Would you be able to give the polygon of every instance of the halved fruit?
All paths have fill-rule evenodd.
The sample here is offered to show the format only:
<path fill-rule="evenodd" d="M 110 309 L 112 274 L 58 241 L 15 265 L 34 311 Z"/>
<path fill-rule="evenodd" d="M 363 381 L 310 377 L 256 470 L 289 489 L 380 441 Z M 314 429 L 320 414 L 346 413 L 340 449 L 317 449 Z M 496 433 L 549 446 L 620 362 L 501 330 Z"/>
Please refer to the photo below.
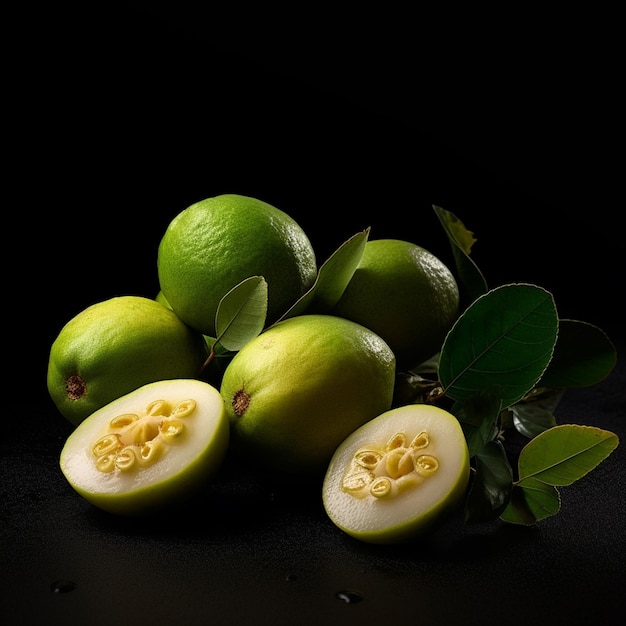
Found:
<path fill-rule="evenodd" d="M 327 469 L 322 488 L 323 505 L 331 521 L 350 536 L 368 543 L 399 543 L 412 539 L 431 528 L 447 514 L 458 507 L 465 493 L 470 475 L 469 454 L 465 438 L 459 422 L 452 414 L 434 405 L 414 404 L 389 410 L 360 427 L 344 440 L 336 450 Z"/>
<path fill-rule="evenodd" d="M 98 508 L 120 515 L 137 515 L 150 513 L 190 497 L 216 474 L 226 454 L 229 441 L 229 423 L 219 391 L 207 383 L 193 379 L 174 379 L 147 384 L 101 408 L 81 422 L 68 438 L 61 452 L 60 465 L 62 472 L 75 491 Z"/>

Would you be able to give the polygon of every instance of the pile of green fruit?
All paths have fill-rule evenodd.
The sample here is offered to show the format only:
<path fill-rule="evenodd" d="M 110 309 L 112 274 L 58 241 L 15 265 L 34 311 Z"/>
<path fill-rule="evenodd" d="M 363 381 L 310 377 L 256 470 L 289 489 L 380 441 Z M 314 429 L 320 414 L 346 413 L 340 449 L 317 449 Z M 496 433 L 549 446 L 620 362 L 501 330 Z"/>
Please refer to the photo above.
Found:
<path fill-rule="evenodd" d="M 173 217 L 155 251 L 160 291 L 153 297 L 124 294 L 86 307 L 61 329 L 50 349 L 47 388 L 57 408 L 75 427 L 62 448 L 59 465 L 72 488 L 94 505 L 117 515 L 144 515 L 192 497 L 216 477 L 228 452 L 281 480 L 320 480 L 323 506 L 331 521 L 346 534 L 371 543 L 410 541 L 462 507 L 467 523 L 499 519 L 509 523 L 532 524 L 559 511 L 559 491 L 599 465 L 619 444 L 616 434 L 599 428 L 556 423 L 553 411 L 566 388 L 593 385 L 608 376 L 616 362 L 616 348 L 601 329 L 583 322 L 559 319 L 552 294 L 533 284 L 510 284 L 491 289 L 469 255 L 475 238 L 454 214 L 433 206 L 451 244 L 456 273 L 420 244 L 397 239 L 370 239 L 370 229 L 354 234 L 320 266 L 308 236 L 290 215 L 267 203 L 247 196 L 224 194 L 197 202 Z M 511 430 L 527 439 L 514 470 L 505 441 Z"/>

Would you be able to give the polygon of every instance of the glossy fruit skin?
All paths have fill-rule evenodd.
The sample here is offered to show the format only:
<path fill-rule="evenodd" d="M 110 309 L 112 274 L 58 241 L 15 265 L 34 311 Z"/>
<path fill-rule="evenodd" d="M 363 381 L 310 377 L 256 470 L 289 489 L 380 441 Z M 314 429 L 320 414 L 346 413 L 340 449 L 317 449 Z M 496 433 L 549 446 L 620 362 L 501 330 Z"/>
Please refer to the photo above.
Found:
<path fill-rule="evenodd" d="M 126 516 L 142 516 L 154 514 L 188 500 L 216 476 L 227 453 L 229 438 L 229 427 L 219 391 L 207 383 L 193 379 L 175 379 L 148 384 L 112 402 L 89 416 L 68 436 L 60 455 L 60 467 L 66 479 L 75 491 L 93 505 L 106 512 Z M 185 425 L 184 436 L 153 464 L 134 473 L 117 471 L 103 474 L 96 469 L 92 447 L 112 419 L 121 414 L 140 414 L 151 401 L 168 400 L 172 405 L 193 398 L 198 406 L 196 413 L 180 419 Z"/>
<path fill-rule="evenodd" d="M 439 352 L 447 334 L 459 315 L 460 294 L 455 278 L 447 266 L 430 252 L 413 243 L 396 239 L 381 239 L 367 241 L 357 269 L 344 292 L 331 313 L 357 322 L 371 329 L 385 339 L 396 355 L 398 371 L 406 371 L 419 365 Z"/>
<path fill-rule="evenodd" d="M 163 379 L 182 378 L 196 378 L 208 354 L 208 348 L 201 334 L 191 329 L 171 310 L 154 300 L 138 296 L 119 296 L 93 304 L 80 312 L 61 329 L 50 349 L 47 376 L 47 385 L 50 396 L 61 414 L 75 426 L 95 411 L 123 395 L 145 384 Z M 78 378 L 85 389 L 73 395 L 68 394 L 68 386 Z"/>
<path fill-rule="evenodd" d="M 322 475 L 337 445 L 354 429 L 391 406 L 395 377 L 395 357 L 384 341 L 368 329 L 346 319 L 325 315 L 303 315 L 284 320 L 271 327 L 244 346 L 234 357 L 225 370 L 220 389 L 231 425 L 233 447 L 246 459 L 285 476 L 290 474 L 296 477 Z M 240 392 L 244 392 L 249 404 L 243 413 L 238 413 L 237 402 Z"/>
<path fill-rule="evenodd" d="M 346 534 L 360 541 L 377 544 L 394 544 L 412 542 L 433 529 L 459 507 L 466 493 L 470 475 L 469 453 L 460 423 L 452 414 L 434 405 L 414 404 L 394 408 L 376 417 L 349 435 L 337 448 L 328 466 L 322 488 L 323 505 L 331 521 Z M 384 444 L 399 433 L 405 433 L 408 441 L 425 431 L 430 438 L 432 444 L 418 452 L 434 455 L 439 462 L 439 469 L 416 486 L 388 498 L 376 498 L 370 495 L 356 498 L 343 488 L 347 470 L 358 451 L 364 449 L 382 449 Z M 381 473 L 378 467 L 375 474 Z"/>
<path fill-rule="evenodd" d="M 181 212 L 170 222 L 159 244 L 157 262 L 158 276 L 162 295 L 181 318 L 192 327 L 209 336 L 216 336 L 215 317 L 220 299 L 237 284 L 252 276 L 263 276 L 268 284 L 268 301 L 267 324 L 271 324 L 290 308 L 313 284 L 318 274 L 314 250 L 305 232 L 287 213 L 261 200 L 236 194 L 222 194 L 193 204 Z"/>

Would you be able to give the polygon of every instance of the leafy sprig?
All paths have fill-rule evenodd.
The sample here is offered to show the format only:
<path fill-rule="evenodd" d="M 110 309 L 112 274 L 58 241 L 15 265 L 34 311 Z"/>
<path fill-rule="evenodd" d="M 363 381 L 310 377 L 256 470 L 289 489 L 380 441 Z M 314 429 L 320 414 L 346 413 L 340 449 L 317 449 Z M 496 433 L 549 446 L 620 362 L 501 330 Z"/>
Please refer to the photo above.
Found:
<path fill-rule="evenodd" d="M 608 376 L 618 360 L 614 344 L 600 328 L 579 320 L 559 319 L 553 295 L 539 285 L 520 283 L 490 287 L 470 255 L 476 239 L 456 215 L 439 207 L 432 206 L 452 247 L 458 281 L 467 305 L 448 334 L 438 355 L 411 371 L 398 373 L 393 405 L 428 402 L 445 404 L 461 423 L 470 453 L 472 476 L 465 504 L 465 521 L 472 524 L 498 518 L 507 523 L 531 525 L 559 512 L 561 504 L 559 489 L 581 479 L 611 454 L 620 442 L 616 434 L 596 427 L 557 423 L 555 411 L 567 389 L 597 384 Z M 230 357 L 265 328 L 267 308 L 267 283 L 258 275 L 244 280 L 222 298 L 216 316 L 217 337 L 211 343 L 211 350 L 203 371 L 216 356 Z M 306 313 L 328 313 L 341 296 L 358 265 L 371 230 L 366 228 L 343 243 L 319 269 L 315 284 L 284 313 L 281 320 Z M 525 441 L 519 452 L 508 443 L 512 432 Z"/>
<path fill-rule="evenodd" d="M 438 376 L 445 396 L 455 401 L 451 409 L 463 426 L 473 465 L 473 477 L 465 507 L 465 519 L 469 522 L 485 521 L 499 516 L 505 522 L 531 525 L 560 511 L 560 496 L 557 488 L 571 484 L 585 475 L 612 453 L 619 443 L 617 435 L 602 429 L 568 424 L 558 425 L 554 412 L 567 388 L 589 386 L 600 382 L 608 376 L 616 364 L 617 355 L 614 345 L 599 327 L 575 320 L 560 320 L 551 294 L 539 286 L 521 284 L 505 285 L 489 290 L 478 268 L 469 258 L 473 236 L 453 214 L 435 206 L 435 211 L 446 231 L 455 257 L 459 279 L 471 301 L 444 341 L 439 358 Z M 511 459 L 515 454 L 507 450 L 505 434 L 512 428 L 528 440 L 519 454 L 517 472 L 513 471 Z M 566 471 L 567 480 L 555 480 L 555 468 Z"/>

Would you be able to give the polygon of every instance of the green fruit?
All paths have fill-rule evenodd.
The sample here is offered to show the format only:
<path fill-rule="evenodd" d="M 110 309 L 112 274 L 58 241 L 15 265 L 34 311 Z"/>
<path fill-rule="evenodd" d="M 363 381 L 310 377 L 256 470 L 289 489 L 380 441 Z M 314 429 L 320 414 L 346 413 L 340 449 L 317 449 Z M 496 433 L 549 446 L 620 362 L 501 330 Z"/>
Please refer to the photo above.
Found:
<path fill-rule="evenodd" d="M 217 353 L 216 357 L 212 359 L 206 368 L 202 372 L 200 377 L 210 383 L 218 385 L 224 370 L 225 366 L 223 362 L 225 358 L 218 343 L 216 347 L 216 338 L 206 335 L 202 335 L 207 346 L 207 350 L 209 353 L 215 348 Z M 161 291 L 159 291 L 155 298 L 156 301 L 171 309 L 169 303 Z M 226 356 L 226 360 L 228 360 L 228 356 Z"/>
<path fill-rule="evenodd" d="M 470 474 L 469 453 L 461 426 L 453 415 L 433 405 L 413 404 L 389 410 L 356 430 L 339 445 L 329 464 L 322 487 L 322 501 L 327 514 L 335 525 L 349 535 L 364 542 L 386 544 L 408 541 L 431 529 L 459 506 L 466 491 Z"/>
<path fill-rule="evenodd" d="M 352 431 L 391 406 L 395 375 L 395 358 L 387 344 L 370 330 L 349 320 L 327 315 L 303 315 L 284 320 L 271 327 L 244 346 L 226 367 L 220 389 L 231 425 L 233 448 L 238 450 L 248 459 L 261 466 L 296 476 L 323 474 L 337 445 Z"/>
<path fill-rule="evenodd" d="M 446 335 L 459 315 L 459 290 L 455 279 L 448 267 L 430 252 L 413 243 L 394 239 L 369 240 L 365 245 L 362 257 L 356 270 L 346 289 L 331 313 L 352 320 L 369 328 L 381 336 L 395 352 L 398 371 L 409 370 L 436 355 L 440 350 Z"/>
<path fill-rule="evenodd" d="M 160 303 L 164 306 L 171 309 L 172 308 L 161 290 L 159 290 L 155 298 L 156 301 Z"/>
<path fill-rule="evenodd" d="M 213 478 L 221 466 L 227 452 L 229 437 L 229 428 L 222 399 L 217 389 L 202 381 L 190 379 L 177 379 L 150 383 L 106 405 L 85 419 L 69 436 L 60 454 L 60 467 L 66 479 L 75 491 L 96 507 L 120 515 L 146 515 L 188 499 Z"/>
<path fill-rule="evenodd" d="M 263 276 L 268 284 L 268 324 L 274 322 L 312 286 L 317 276 L 316 258 L 311 243 L 301 227 L 286 213 L 258 199 L 234 194 L 225 194 L 203 200 L 190 206 L 177 215 L 168 226 L 158 248 L 157 268 L 161 292 L 176 313 L 192 327 L 209 336 L 216 336 L 215 317 L 220 299 L 240 282 L 252 276 Z"/>
<path fill-rule="evenodd" d="M 117 398 L 147 383 L 174 378 L 197 378 L 209 351 L 202 335 L 191 329 L 171 310 L 151 299 L 138 296 L 119 296 L 91 305 L 79 313 L 63 327 L 51 346 L 47 374 L 47 385 L 49 393 L 60 413 L 76 426 L 90 414 Z"/>

